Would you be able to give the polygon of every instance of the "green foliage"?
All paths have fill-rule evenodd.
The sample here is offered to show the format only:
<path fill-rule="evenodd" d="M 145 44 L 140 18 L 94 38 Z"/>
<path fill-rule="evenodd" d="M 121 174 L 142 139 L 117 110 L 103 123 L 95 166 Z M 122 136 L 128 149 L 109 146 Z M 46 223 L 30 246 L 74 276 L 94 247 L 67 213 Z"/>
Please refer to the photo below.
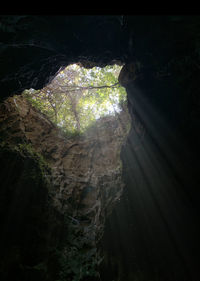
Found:
<path fill-rule="evenodd" d="M 52 122 L 63 129 L 64 132 L 74 134 L 84 132 L 88 127 L 98 119 L 103 116 L 110 114 L 114 115 L 121 110 L 120 104 L 126 101 L 126 92 L 124 88 L 120 86 L 117 79 L 121 69 L 122 68 L 116 65 L 112 66 L 107 66 L 104 68 L 95 67 L 91 69 L 85 69 L 79 65 L 73 64 L 64 69 L 55 77 L 51 83 L 41 90 L 36 90 L 32 89 L 23 91 L 23 94 L 32 104 L 42 112 L 47 115 Z"/>
<path fill-rule="evenodd" d="M 20 143 L 16 145 L 12 145 L 5 142 L 6 141 L 1 140 L 0 143 L 0 149 L 6 150 L 9 151 L 14 151 L 21 154 L 25 156 L 27 156 L 35 160 L 36 160 L 39 165 L 41 172 L 43 172 L 45 174 L 47 170 L 51 169 L 50 168 L 48 164 L 42 155 L 34 149 L 31 143 Z"/>
<path fill-rule="evenodd" d="M 21 143 L 16 146 L 15 145 L 15 149 L 29 155 L 38 160 L 39 158 L 41 165 L 42 166 L 46 166 L 48 165 L 44 158 L 40 153 L 36 152 L 32 145 L 29 143 Z"/>
<path fill-rule="evenodd" d="M 30 143 L 21 143 L 17 145 L 13 147 L 13 149 L 18 152 L 19 152 L 25 156 L 31 157 L 31 159 L 34 159 L 37 163 L 39 166 L 40 172 L 40 176 L 44 178 L 44 180 L 47 180 L 47 174 L 49 174 L 50 168 L 50 167 L 44 158 L 39 152 L 35 151 L 35 150 Z M 28 177 L 32 176 L 33 180 L 34 180 L 38 177 L 39 179 L 39 175 L 37 174 L 33 171 L 32 175 L 29 171 L 29 173 Z"/>

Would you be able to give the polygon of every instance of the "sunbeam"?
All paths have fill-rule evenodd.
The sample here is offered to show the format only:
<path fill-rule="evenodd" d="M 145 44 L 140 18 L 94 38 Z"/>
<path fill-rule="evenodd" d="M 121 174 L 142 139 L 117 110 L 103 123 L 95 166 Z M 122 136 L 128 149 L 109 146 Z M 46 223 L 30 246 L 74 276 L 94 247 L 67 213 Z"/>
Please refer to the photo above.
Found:
<path fill-rule="evenodd" d="M 186 142 L 182 141 L 180 133 L 176 133 L 176 131 L 170 123 L 144 95 L 133 83 L 127 90 L 129 101 L 129 108 L 131 108 L 132 126 L 126 145 L 121 154 L 126 186 L 123 197 L 116 210 L 112 218 L 114 221 L 109 220 L 110 227 L 109 230 L 112 233 L 105 234 L 105 241 L 114 233 L 119 232 L 118 240 L 119 244 L 115 247 L 114 242 L 106 246 L 119 258 L 120 251 L 126 251 L 121 255 L 126 257 L 129 261 L 121 261 L 126 267 L 125 263 L 132 265 L 132 277 L 128 276 L 121 276 L 122 279 L 135 280 L 186 280 L 197 280 L 198 272 L 198 250 L 197 243 L 199 235 L 199 231 L 196 226 L 198 225 L 199 215 L 195 207 L 194 203 L 197 199 L 191 196 L 193 189 L 198 187 L 194 180 L 191 184 L 191 174 L 196 174 L 191 165 L 192 161 L 188 152 Z M 128 241 L 129 248 L 126 248 L 127 243 L 121 241 Z"/>

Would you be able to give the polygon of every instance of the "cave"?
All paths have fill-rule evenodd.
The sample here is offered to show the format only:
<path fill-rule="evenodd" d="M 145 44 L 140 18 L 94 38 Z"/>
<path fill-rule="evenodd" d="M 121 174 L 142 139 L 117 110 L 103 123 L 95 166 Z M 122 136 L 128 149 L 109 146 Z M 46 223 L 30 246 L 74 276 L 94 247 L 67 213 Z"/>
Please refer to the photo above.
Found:
<path fill-rule="evenodd" d="M 200 71 L 200 17 L 195 15 L 21 15 L 0 15 L 0 79 L 1 83 L 0 106 L 0 155 L 1 161 L 0 178 L 1 182 L 0 197 L 0 250 L 1 254 L 0 277 L 1 281 L 33 281 L 37 280 L 50 281 L 162 281 L 200 281 L 199 204 L 200 192 L 199 154 L 200 130 L 200 100 L 198 82 Z M 129 130 L 124 130 L 129 121 L 126 116 L 121 116 L 123 127 L 111 118 L 104 118 L 104 122 L 91 129 L 88 138 L 66 138 L 54 124 L 42 113 L 33 107 L 20 94 L 27 89 L 39 90 L 51 83 L 61 69 L 72 64 L 80 64 L 87 69 L 117 64 L 122 66 L 117 82 L 126 90 L 128 111 L 131 123 Z"/>

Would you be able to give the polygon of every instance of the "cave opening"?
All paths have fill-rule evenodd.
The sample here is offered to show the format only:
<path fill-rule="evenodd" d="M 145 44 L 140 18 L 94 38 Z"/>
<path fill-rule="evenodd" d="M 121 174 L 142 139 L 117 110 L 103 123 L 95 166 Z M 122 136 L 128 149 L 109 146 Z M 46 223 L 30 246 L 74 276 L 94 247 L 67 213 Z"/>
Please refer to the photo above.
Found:
<path fill-rule="evenodd" d="M 14 194 L 23 194 L 22 199 L 12 207 L 15 196 L 3 203 L 8 202 L 10 219 L 6 224 L 3 240 L 12 227 L 18 228 L 16 221 L 20 221 L 27 206 L 31 201 L 32 208 L 27 214 L 24 220 L 28 220 L 28 216 L 33 217 L 34 223 L 15 232 L 17 237 L 9 237 L 12 241 L 11 246 L 5 244 L 8 249 L 8 260 L 1 264 L 6 273 L 13 257 L 13 273 L 20 277 L 30 276 L 32 271 L 42 279 L 45 271 L 51 272 L 49 264 L 55 261 L 55 266 L 52 275 L 56 278 L 84 280 L 84 279 L 99 280 L 100 276 L 104 280 L 149 280 L 179 280 L 180 276 L 184 281 L 188 281 L 189 276 L 195 276 L 197 269 L 192 257 L 191 244 L 192 239 L 197 240 L 193 222 L 198 218 L 188 211 L 191 206 L 190 190 L 185 189 L 188 179 L 184 178 L 185 183 L 180 182 L 178 177 L 183 173 L 179 153 L 186 159 L 180 135 L 173 131 L 167 119 L 145 94 L 145 90 L 138 90 L 137 85 L 139 80 L 133 64 L 123 68 L 128 70 L 123 78 L 121 65 L 108 65 L 104 68 L 96 67 L 82 68 L 80 63 L 70 65 L 59 70 L 58 74 L 43 89 L 37 90 L 32 88 L 24 91 L 22 95 L 10 97 L 0 109 L 5 116 L 1 132 L 4 137 L 1 146 L 1 154 L 7 166 L 9 161 L 15 163 L 15 156 L 19 157 L 17 170 L 20 177 L 14 173 L 16 184 L 6 181 L 3 197 L 8 197 L 8 191 L 14 187 Z M 52 232 L 49 239 L 44 230 L 40 233 L 37 223 L 45 225 L 45 216 L 49 216 L 49 211 L 45 210 L 45 215 L 38 219 L 42 207 L 50 193 L 53 208 L 59 213 L 57 223 L 57 213 L 49 219 L 52 226 L 47 224 L 47 230 Z M 53 244 L 54 250 L 39 246 L 45 235 L 51 243 L 61 237 L 58 246 Z M 42 180 L 43 176 L 48 179 L 53 188 L 48 195 L 47 188 L 48 184 Z M 31 239 L 35 240 L 36 249 L 32 248 L 27 252 Z M 23 191 L 24 186 L 30 186 L 31 193 Z M 40 180 L 36 182 L 35 173 L 38 173 Z M 40 186 L 44 186 L 45 192 L 41 194 Z M 55 258 L 55 251 L 59 252 L 59 259 Z M 12 149 L 5 152 L 8 143 Z M 127 107 L 127 94 L 129 98 L 129 111 Z M 23 262 L 22 270 L 18 265 Z M 126 87 L 121 87 L 118 80 Z M 32 234 L 32 227 L 37 229 Z M 164 142 L 167 135 L 168 143 Z M 34 191 L 35 181 L 37 189 Z"/>
<path fill-rule="evenodd" d="M 113 15 L 72 16 L 8 15 L 0 17 L 0 31 L 1 97 L 4 101 L 0 106 L 0 156 L 1 162 L 0 181 L 0 279 L 4 281 L 75 281 L 100 281 L 199 281 L 199 271 L 200 235 L 199 226 L 200 208 L 199 139 L 200 109 L 199 105 L 200 45 L 200 16 L 164 15 L 157 16 Z M 126 88 L 129 112 L 131 117 L 131 130 L 127 131 L 126 124 L 130 124 L 122 110 L 114 114 L 113 106 L 103 110 L 110 115 L 96 115 L 96 107 L 101 104 L 90 99 L 94 112 L 89 113 L 75 110 L 62 121 L 53 100 L 51 110 L 30 94 L 37 88 L 39 93 L 58 71 L 63 71 L 66 64 L 89 59 L 81 64 L 92 71 L 93 66 L 106 66 L 115 61 L 121 61 L 125 64 L 120 76 L 120 84 Z M 104 259 L 98 256 L 97 245 L 99 241 Z M 30 96 L 27 90 L 23 97 L 18 94 L 29 88 Z M 19 95 L 4 100 L 15 92 Z M 121 145 L 128 134 L 125 145 Z M 114 81 L 106 85 L 115 85 Z M 85 120 L 85 127 L 80 120 Z M 65 129 L 64 135 L 62 129 L 63 124 Z M 100 271 L 96 270 L 100 264 Z M 84 103 L 84 108 L 89 107 Z"/>
<path fill-rule="evenodd" d="M 126 90 L 119 84 L 118 77 L 123 65 L 114 64 L 103 67 L 82 68 L 79 63 L 60 69 L 57 75 L 43 89 L 37 90 L 32 88 L 23 91 L 22 95 L 14 95 L 3 102 L 0 106 L 1 124 L 0 129 L 2 137 L 0 144 L 0 156 L 7 168 L 11 162 L 10 174 L 16 175 L 14 181 L 8 181 L 4 177 L 4 187 L 1 192 L 4 209 L 3 214 L 3 229 L 0 246 L 3 254 L 9 257 L 1 265 L 1 275 L 3 279 L 8 280 L 14 276 L 18 278 L 36 278 L 31 276 L 32 272 L 41 279 L 46 278 L 45 273 L 51 271 L 51 278 L 67 280 L 79 280 L 99 278 L 98 268 L 102 258 L 96 243 L 101 239 L 106 218 L 111 212 L 116 201 L 120 200 L 124 185 L 122 175 L 121 149 L 130 130 L 130 116 L 128 112 Z M 26 225 L 19 225 L 15 222 L 27 221 Z M 13 196 L 9 197 L 9 190 L 13 190 Z M 30 241 L 34 241 L 33 247 L 29 248 Z M 18 195 L 23 198 L 18 201 Z M 30 205 L 29 211 L 25 209 Z M 55 264 L 51 269 L 51 263 Z M 12 169 L 17 170 L 15 174 Z M 12 267 L 12 271 L 7 270 Z"/>
<path fill-rule="evenodd" d="M 93 66 L 92 68 L 84 68 L 81 63 L 74 63 L 60 69 L 55 77 L 42 89 L 38 90 L 32 89 L 34 88 L 24 90 L 22 94 L 31 104 L 43 113 L 58 127 L 64 132 L 69 135 L 78 135 L 85 133 L 88 128 L 94 126 L 98 119 L 108 116 L 115 116 L 117 119 L 122 110 L 127 111 L 127 102 L 126 91 L 124 87 L 119 84 L 118 77 L 123 65 L 116 64 L 108 65 L 104 67 Z"/>

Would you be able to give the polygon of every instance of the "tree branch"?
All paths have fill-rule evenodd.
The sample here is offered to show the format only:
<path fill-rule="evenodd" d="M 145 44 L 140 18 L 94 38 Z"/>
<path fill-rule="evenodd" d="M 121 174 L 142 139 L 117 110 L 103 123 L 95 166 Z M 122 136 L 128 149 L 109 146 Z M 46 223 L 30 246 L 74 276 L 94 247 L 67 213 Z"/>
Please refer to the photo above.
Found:
<path fill-rule="evenodd" d="M 119 82 L 114 83 L 116 84 L 111 85 L 95 86 L 88 86 L 84 87 L 78 86 L 61 86 L 60 84 L 59 88 L 63 88 L 68 91 L 86 90 L 92 89 L 96 89 L 111 88 L 116 88 L 119 84 Z"/>

